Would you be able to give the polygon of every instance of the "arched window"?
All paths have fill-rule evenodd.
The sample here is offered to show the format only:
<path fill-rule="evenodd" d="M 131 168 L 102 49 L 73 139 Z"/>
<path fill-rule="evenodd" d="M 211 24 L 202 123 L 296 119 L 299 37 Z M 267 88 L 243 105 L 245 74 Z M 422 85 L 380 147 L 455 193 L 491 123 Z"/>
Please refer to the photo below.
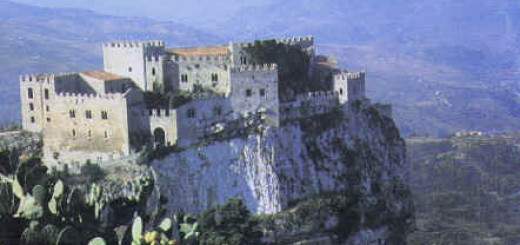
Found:
<path fill-rule="evenodd" d="M 29 88 L 28 91 L 28 97 L 29 99 L 33 99 L 34 95 L 33 93 L 33 89 L 31 88 Z"/>

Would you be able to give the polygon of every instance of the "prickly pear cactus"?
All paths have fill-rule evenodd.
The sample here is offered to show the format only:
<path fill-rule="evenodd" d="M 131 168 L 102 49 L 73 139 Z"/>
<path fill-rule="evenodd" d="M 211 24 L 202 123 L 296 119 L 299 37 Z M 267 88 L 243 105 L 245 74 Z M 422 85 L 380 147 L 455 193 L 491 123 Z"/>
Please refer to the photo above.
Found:
<path fill-rule="evenodd" d="M 106 245 L 106 243 L 104 239 L 100 237 L 96 237 L 98 238 L 95 238 L 89 241 L 88 245 Z"/>
<path fill-rule="evenodd" d="M 136 217 L 133 223 L 132 228 L 132 237 L 134 241 L 138 241 L 141 239 L 143 231 L 143 227 L 142 220 L 140 217 Z"/>
<path fill-rule="evenodd" d="M 40 185 L 35 185 L 32 190 L 32 194 L 34 198 L 39 205 L 44 205 L 46 201 L 47 192 L 45 188 L 44 187 Z"/>

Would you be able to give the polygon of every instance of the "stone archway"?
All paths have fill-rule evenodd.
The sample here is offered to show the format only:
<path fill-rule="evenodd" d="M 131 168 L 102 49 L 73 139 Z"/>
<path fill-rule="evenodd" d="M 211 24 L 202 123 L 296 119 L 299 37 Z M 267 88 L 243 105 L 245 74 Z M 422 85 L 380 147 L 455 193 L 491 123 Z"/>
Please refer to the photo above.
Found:
<path fill-rule="evenodd" d="M 163 129 L 159 127 L 153 131 L 154 143 L 155 146 L 165 146 L 166 140 L 166 135 L 164 129 Z"/>

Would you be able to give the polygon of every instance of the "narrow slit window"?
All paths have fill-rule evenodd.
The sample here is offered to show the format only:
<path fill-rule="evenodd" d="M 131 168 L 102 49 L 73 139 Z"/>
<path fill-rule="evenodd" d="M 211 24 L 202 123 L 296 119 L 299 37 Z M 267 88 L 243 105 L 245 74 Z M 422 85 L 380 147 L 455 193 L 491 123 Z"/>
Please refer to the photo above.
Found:
<path fill-rule="evenodd" d="M 181 74 L 181 82 L 188 82 L 188 75 L 186 74 Z"/>
<path fill-rule="evenodd" d="M 45 88 L 44 93 L 45 100 L 48 100 L 49 98 L 49 91 L 50 90 L 46 89 Z"/>
<path fill-rule="evenodd" d="M 32 103 L 30 103 L 29 106 L 30 111 L 34 111 L 34 104 Z"/>
<path fill-rule="evenodd" d="M 69 110 L 69 117 L 71 118 L 75 118 L 75 110 L 71 109 L 73 110 Z"/>
<path fill-rule="evenodd" d="M 101 117 L 103 120 L 107 120 L 108 119 L 108 115 L 107 111 L 102 111 L 101 113 Z"/>
<path fill-rule="evenodd" d="M 28 91 L 28 99 L 33 99 L 34 97 L 34 93 L 32 88 L 29 88 Z"/>
<path fill-rule="evenodd" d="M 92 111 L 91 110 L 87 110 L 85 113 L 87 119 L 91 119 L 92 117 Z"/>

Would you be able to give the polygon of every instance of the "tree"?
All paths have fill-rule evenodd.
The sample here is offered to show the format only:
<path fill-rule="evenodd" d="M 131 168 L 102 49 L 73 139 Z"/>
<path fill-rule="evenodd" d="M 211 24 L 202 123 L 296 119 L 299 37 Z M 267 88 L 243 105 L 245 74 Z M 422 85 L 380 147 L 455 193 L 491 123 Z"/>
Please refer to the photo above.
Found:
<path fill-rule="evenodd" d="M 209 209 L 199 215 L 200 233 L 200 244 L 205 245 L 218 245 L 222 244 L 235 245 L 250 245 L 261 244 L 260 240 L 262 233 L 257 228 L 257 223 L 251 219 L 250 212 L 240 199 L 228 199 L 226 203 Z"/>

